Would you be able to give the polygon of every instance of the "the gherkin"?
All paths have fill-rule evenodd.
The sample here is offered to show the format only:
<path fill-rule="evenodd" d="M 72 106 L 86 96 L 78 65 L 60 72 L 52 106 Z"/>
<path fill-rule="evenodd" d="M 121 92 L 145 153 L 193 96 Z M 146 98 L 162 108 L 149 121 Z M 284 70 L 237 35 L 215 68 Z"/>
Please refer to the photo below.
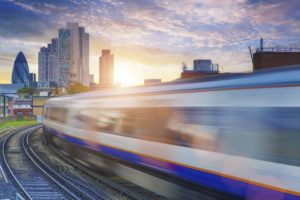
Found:
<path fill-rule="evenodd" d="M 19 52 L 15 60 L 13 68 L 12 79 L 12 83 L 15 84 L 22 84 L 26 87 L 28 87 L 30 82 L 29 80 L 30 80 L 29 70 L 28 66 L 27 61 L 23 53 L 24 52 Z"/>

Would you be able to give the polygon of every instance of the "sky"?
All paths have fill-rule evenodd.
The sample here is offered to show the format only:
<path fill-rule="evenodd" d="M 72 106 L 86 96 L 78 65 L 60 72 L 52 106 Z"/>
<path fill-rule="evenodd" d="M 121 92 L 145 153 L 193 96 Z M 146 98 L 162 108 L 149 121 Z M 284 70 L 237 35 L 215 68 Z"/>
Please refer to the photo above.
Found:
<path fill-rule="evenodd" d="M 28 61 L 30 72 L 38 72 L 38 52 L 40 48 L 50 42 L 51 38 L 57 37 L 57 29 L 65 27 L 66 22 L 78 22 L 90 35 L 90 73 L 95 75 L 96 82 L 98 82 L 99 65 L 98 61 L 102 49 L 111 49 L 115 59 L 115 82 L 120 82 L 124 86 L 143 84 L 143 80 L 149 78 L 159 78 L 166 82 L 180 77 L 183 61 L 191 68 L 193 59 L 210 59 L 215 63 L 219 63 L 222 72 L 244 72 L 252 70 L 252 66 L 248 46 L 251 46 L 252 50 L 259 46 L 259 39 L 263 37 L 265 46 L 300 47 L 300 0 L 160 0 L 26 0 L 0 0 L 0 83 L 10 83 L 14 60 L 19 51 L 23 51 Z"/>

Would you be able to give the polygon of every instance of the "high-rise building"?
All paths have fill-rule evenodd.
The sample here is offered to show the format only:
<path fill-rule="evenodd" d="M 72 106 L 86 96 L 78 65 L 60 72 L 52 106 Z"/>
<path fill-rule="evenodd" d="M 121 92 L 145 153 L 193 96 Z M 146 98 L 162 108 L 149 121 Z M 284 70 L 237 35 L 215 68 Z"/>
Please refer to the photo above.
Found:
<path fill-rule="evenodd" d="M 59 66 L 60 72 L 59 70 L 60 77 L 59 86 L 67 86 L 76 82 L 79 82 L 86 86 L 90 85 L 89 84 L 89 34 L 85 32 L 84 28 L 78 26 L 78 23 L 67 23 L 66 29 L 59 29 L 59 39 L 58 43 L 59 49 L 58 53 L 59 57 Z"/>
<path fill-rule="evenodd" d="M 58 83 L 58 40 L 59 39 L 55 38 L 46 46 L 48 47 L 42 47 L 40 50 L 38 57 L 39 62 L 39 66 L 38 70 L 39 76 L 38 86 L 41 87 L 52 87 L 57 85 Z"/>
<path fill-rule="evenodd" d="M 78 23 L 67 23 L 66 28 L 68 30 L 70 30 L 71 34 L 71 38 L 70 42 L 71 46 L 70 45 L 71 53 L 71 64 L 70 69 L 69 84 L 72 84 L 78 81 L 79 76 L 78 78 L 79 72 L 78 74 L 79 66 L 79 51 L 80 53 L 79 46 L 79 36 Z"/>
<path fill-rule="evenodd" d="M 82 83 L 83 85 L 88 86 L 89 84 L 89 34 L 85 33 L 85 29 L 83 27 L 79 27 L 79 58 L 78 79 L 79 77 L 78 81 Z"/>
<path fill-rule="evenodd" d="M 33 88 L 37 87 L 36 76 L 36 74 L 34 73 L 30 73 L 30 87 L 35 87 Z"/>
<path fill-rule="evenodd" d="M 71 39 L 71 31 L 67 29 L 59 29 L 58 34 L 58 57 L 59 77 L 59 86 L 67 86 L 69 85 L 69 81 L 71 64 Z"/>
<path fill-rule="evenodd" d="M 110 50 L 102 50 L 102 55 L 99 59 L 99 83 L 105 87 L 109 88 L 113 87 L 114 83 L 114 58 L 113 54 L 110 54 Z"/>
<path fill-rule="evenodd" d="M 39 52 L 38 55 L 38 75 L 39 79 L 38 83 L 38 87 L 47 87 L 48 85 L 48 49 L 46 47 L 42 47 Z"/>
<path fill-rule="evenodd" d="M 59 39 L 55 38 L 53 40 L 52 38 L 51 44 L 48 44 L 48 79 L 49 85 L 50 87 L 54 87 L 58 85 L 59 74 L 58 71 L 58 40 Z"/>
<path fill-rule="evenodd" d="M 67 23 L 66 28 L 58 29 L 58 38 L 52 39 L 51 43 L 46 47 L 42 47 L 39 53 L 39 86 L 44 87 L 51 87 L 60 86 L 65 87 L 76 82 L 80 82 L 84 85 L 89 86 L 89 34 L 85 32 L 84 28 L 78 26 L 78 23 Z"/>
<path fill-rule="evenodd" d="M 24 87 L 29 87 L 30 81 L 29 81 L 30 79 L 29 70 L 28 66 L 27 61 L 23 52 L 19 52 L 15 60 L 13 68 L 12 77 L 12 84 L 23 84 Z"/>

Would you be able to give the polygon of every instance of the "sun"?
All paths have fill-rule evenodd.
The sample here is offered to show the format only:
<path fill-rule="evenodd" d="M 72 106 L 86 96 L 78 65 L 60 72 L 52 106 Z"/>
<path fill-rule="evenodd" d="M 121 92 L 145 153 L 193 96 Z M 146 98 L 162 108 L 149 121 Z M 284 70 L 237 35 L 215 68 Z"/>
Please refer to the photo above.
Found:
<path fill-rule="evenodd" d="M 122 87 L 126 87 L 130 86 L 139 85 L 143 84 L 143 82 L 145 74 L 143 74 L 139 65 L 140 64 L 130 61 L 117 61 L 115 62 L 114 71 L 114 81 L 117 85 L 117 83 L 121 83 Z"/>

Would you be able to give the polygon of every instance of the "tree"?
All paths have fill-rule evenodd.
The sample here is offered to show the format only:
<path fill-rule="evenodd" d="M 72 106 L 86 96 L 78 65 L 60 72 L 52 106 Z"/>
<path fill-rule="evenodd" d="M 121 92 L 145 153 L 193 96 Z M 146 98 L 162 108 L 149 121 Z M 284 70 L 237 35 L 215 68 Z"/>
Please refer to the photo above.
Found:
<path fill-rule="evenodd" d="M 19 89 L 18 88 L 17 93 L 26 93 L 31 95 L 35 92 L 35 88 L 29 87 L 24 87 Z"/>
<path fill-rule="evenodd" d="M 70 94 L 74 94 L 79 93 L 86 92 L 90 91 L 90 88 L 86 86 L 82 85 L 83 84 L 79 82 L 75 82 L 75 83 L 66 88 L 67 89 L 67 93 Z"/>

